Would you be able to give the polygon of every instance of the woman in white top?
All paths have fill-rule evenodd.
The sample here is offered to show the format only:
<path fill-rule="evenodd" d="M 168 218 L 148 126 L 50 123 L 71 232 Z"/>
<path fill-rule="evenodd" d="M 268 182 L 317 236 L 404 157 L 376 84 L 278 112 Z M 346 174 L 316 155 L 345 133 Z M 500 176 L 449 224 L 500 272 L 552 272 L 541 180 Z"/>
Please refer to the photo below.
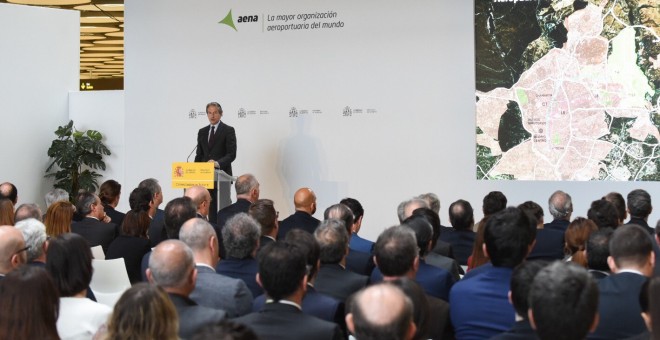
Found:
<path fill-rule="evenodd" d="M 92 256 L 90 248 L 87 242 L 82 236 L 71 233 L 65 233 L 50 241 L 48 248 L 46 269 L 51 275 L 60 294 L 60 310 L 57 322 L 58 332 L 62 340 L 76 340 L 91 339 L 98 329 L 105 324 L 112 310 L 108 307 L 86 298 L 86 293 L 92 278 Z"/>

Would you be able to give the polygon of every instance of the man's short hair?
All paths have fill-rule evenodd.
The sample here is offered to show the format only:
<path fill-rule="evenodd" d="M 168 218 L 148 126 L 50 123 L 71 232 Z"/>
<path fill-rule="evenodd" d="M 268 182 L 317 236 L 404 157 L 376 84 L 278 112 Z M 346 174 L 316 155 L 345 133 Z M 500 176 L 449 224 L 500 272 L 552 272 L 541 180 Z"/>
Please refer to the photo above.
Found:
<path fill-rule="evenodd" d="M 552 215 L 554 219 L 566 219 L 567 216 L 572 213 L 573 210 L 572 199 L 570 195 L 560 190 L 553 192 L 548 201 L 548 205 L 550 214 Z"/>
<path fill-rule="evenodd" d="M 157 179 L 151 178 L 149 178 L 144 180 L 139 183 L 138 188 L 144 188 L 148 189 L 152 196 L 152 200 L 157 193 L 161 193 L 162 189 Z"/>
<path fill-rule="evenodd" d="M 155 283 L 164 288 L 180 287 L 185 285 L 190 276 L 191 271 L 194 269 L 195 265 L 193 252 L 186 244 L 179 240 L 165 240 L 158 245 L 151 254 L 148 265 L 153 279 Z"/>
<path fill-rule="evenodd" d="M 538 204 L 532 201 L 527 201 L 517 206 L 519 207 L 518 208 L 529 215 L 535 220 L 537 224 L 543 224 L 544 218 L 543 220 L 544 215 L 542 207 Z"/>
<path fill-rule="evenodd" d="M 421 215 L 414 215 L 414 214 L 403 222 L 402 226 L 409 228 L 414 233 L 420 257 L 424 257 L 429 250 L 429 244 L 432 240 L 433 236 L 433 227 L 425 217 Z"/>
<path fill-rule="evenodd" d="M 542 269 L 537 275 L 533 282 L 529 296 L 529 303 L 537 335 L 542 339 L 584 339 L 592 326 L 598 310 L 599 290 L 591 275 L 582 267 L 571 263 L 557 261 Z"/>
<path fill-rule="evenodd" d="M 54 203 L 60 201 L 69 201 L 69 193 L 63 189 L 59 188 L 54 188 L 54 189 L 48 192 L 44 197 L 46 208 L 47 209 Z"/>
<path fill-rule="evenodd" d="M 612 235 L 609 244 L 610 255 L 619 269 L 630 265 L 641 267 L 647 263 L 650 254 L 653 250 L 652 242 L 647 231 L 637 225 L 628 225 L 624 227 L 616 229 Z"/>
<path fill-rule="evenodd" d="M 430 208 L 429 204 L 424 200 L 416 197 L 408 200 L 403 201 L 398 205 L 397 209 L 397 213 L 400 224 L 401 223 L 409 216 L 406 216 L 406 209 L 409 205 L 414 204 L 418 205 L 418 209 L 420 207 Z"/>
<path fill-rule="evenodd" d="M 430 209 L 439 214 L 440 208 L 441 208 L 441 204 L 439 199 L 437 195 L 433 193 L 426 193 L 418 196 L 416 197 L 423 200 L 425 200 L 428 204 Z"/>
<path fill-rule="evenodd" d="M 94 193 L 85 191 L 78 194 L 77 197 L 76 208 L 76 212 L 82 216 L 86 216 L 91 213 L 92 209 L 92 204 L 96 204 L 97 197 Z"/>
<path fill-rule="evenodd" d="M 209 245 L 208 240 L 213 236 L 217 236 L 215 231 L 210 223 L 201 218 L 194 218 L 186 222 L 189 224 L 183 223 L 187 226 L 181 229 L 179 235 L 179 240 L 183 242 L 187 245 L 194 251 L 201 251 L 207 249 Z"/>
<path fill-rule="evenodd" d="M 449 207 L 449 217 L 451 225 L 457 230 L 471 230 L 474 225 L 474 213 L 473 209 L 471 205 L 467 200 L 459 199 L 451 204 Z"/>
<path fill-rule="evenodd" d="M 293 229 L 287 233 L 284 240 L 289 243 L 295 244 L 302 250 L 305 255 L 308 268 L 310 268 L 308 275 L 308 281 L 312 279 L 316 275 L 317 267 L 320 257 L 320 247 L 314 236 L 305 230 L 299 229 Z"/>
<path fill-rule="evenodd" d="M 257 246 L 261 235 L 260 231 L 260 227 L 256 220 L 245 213 L 238 213 L 228 220 L 222 230 L 223 245 L 227 256 L 239 259 L 242 259 L 250 257 Z"/>
<path fill-rule="evenodd" d="M 490 191 L 483 199 L 482 208 L 484 215 L 491 215 L 505 209 L 507 204 L 507 198 L 502 192 L 498 191 Z"/>
<path fill-rule="evenodd" d="M 37 219 L 29 218 L 16 223 L 15 228 L 21 231 L 22 234 L 25 241 L 26 247 L 30 247 L 27 250 L 27 261 L 30 263 L 44 254 L 43 244 L 47 241 L 47 237 L 45 225 Z"/>
<path fill-rule="evenodd" d="M 626 208 L 626 204 L 625 200 L 621 194 L 617 192 L 610 192 L 601 198 L 613 204 L 616 209 L 618 217 L 620 221 L 624 221 L 627 215 Z"/>
<path fill-rule="evenodd" d="M 181 226 L 188 220 L 197 216 L 197 210 L 192 201 L 189 197 L 179 197 L 170 201 L 166 206 L 164 212 L 164 223 L 168 239 L 178 239 Z"/>
<path fill-rule="evenodd" d="M 109 204 L 113 202 L 121 193 L 121 185 L 116 181 L 111 179 L 106 181 L 100 186 L 99 191 L 99 197 L 102 203 Z"/>
<path fill-rule="evenodd" d="M 347 251 L 349 238 L 343 221 L 336 219 L 328 219 L 323 221 L 315 231 L 314 235 L 320 247 L 320 261 L 324 264 L 335 264 L 340 262 L 345 256 Z"/>
<path fill-rule="evenodd" d="M 353 213 L 349 207 L 345 205 L 341 204 L 334 204 L 327 208 L 324 212 L 324 220 L 331 219 L 339 219 L 343 222 L 348 234 L 351 235 L 352 227 L 354 223 L 354 217 Z"/>
<path fill-rule="evenodd" d="M 223 111 L 221 105 L 217 102 L 211 102 L 207 104 L 205 110 L 208 112 L 209 107 L 213 106 L 217 108 L 218 112 L 222 114 Z"/>
<path fill-rule="evenodd" d="M 431 249 L 435 248 L 436 244 L 441 232 L 441 224 L 439 215 L 429 208 L 416 208 L 413 212 L 409 218 L 413 217 L 413 216 L 425 218 L 427 222 L 431 224 L 433 236 L 432 234 L 432 240 Z"/>
<path fill-rule="evenodd" d="M 394 226 L 387 229 L 380 234 L 375 244 L 374 251 L 378 267 L 382 274 L 386 276 L 402 276 L 409 272 L 413 267 L 414 261 L 418 254 L 418 251 L 414 233 L 408 228 L 401 226 Z"/>
<path fill-rule="evenodd" d="M 0 199 L 9 199 L 14 204 L 18 203 L 17 202 L 18 192 L 16 187 L 13 183 L 7 182 L 3 182 L 5 183 L 0 184 Z"/>
<path fill-rule="evenodd" d="M 511 301 L 515 311 L 521 317 L 526 320 L 528 319 L 528 311 L 529 307 L 528 300 L 529 293 L 534 279 L 538 272 L 549 264 L 549 262 L 541 260 L 535 261 L 527 261 L 523 262 L 514 268 L 510 281 Z"/>
<path fill-rule="evenodd" d="M 610 228 L 614 229 L 618 227 L 619 223 L 619 219 L 618 214 L 614 205 L 607 200 L 601 199 L 592 202 L 587 214 L 588 219 L 592 220 L 598 227 L 599 229 Z"/>
<path fill-rule="evenodd" d="M 536 221 L 534 221 L 524 212 L 517 208 L 509 207 L 491 216 L 487 221 L 484 232 L 484 241 L 488 255 L 493 265 L 497 267 L 507 267 L 512 268 L 522 262 L 526 257 L 530 246 L 535 239 L 536 233 Z"/>
<path fill-rule="evenodd" d="M 366 287 L 350 298 L 349 307 L 349 312 L 352 316 L 354 335 L 357 339 L 393 339 L 402 340 L 407 339 L 410 326 L 413 321 L 413 304 L 408 296 L 396 285 L 384 282 Z"/>
<path fill-rule="evenodd" d="M 353 198 L 345 198 L 340 201 L 340 204 L 342 204 L 346 206 L 352 211 L 354 218 L 355 222 L 356 221 L 361 217 L 364 215 L 364 211 L 363 207 L 359 201 Z"/>
<path fill-rule="evenodd" d="M 586 244 L 586 251 L 587 265 L 589 269 L 604 271 L 610 271 L 607 261 L 607 259 L 610 255 L 609 248 L 609 242 L 613 233 L 612 229 L 607 228 L 602 230 L 598 230 L 591 233 Z"/>
<path fill-rule="evenodd" d="M 259 275 L 261 284 L 268 296 L 275 301 L 279 301 L 288 297 L 295 293 L 300 287 L 301 280 L 306 276 L 306 257 L 303 250 L 294 244 L 285 242 L 273 242 L 267 245 L 258 253 Z"/>
<path fill-rule="evenodd" d="M 644 219 L 649 216 L 652 210 L 651 197 L 648 192 L 642 189 L 637 189 L 630 192 L 627 196 L 627 205 L 631 216 Z"/>
<path fill-rule="evenodd" d="M 256 178 L 251 174 L 245 174 L 240 176 L 235 184 L 236 195 L 244 195 L 249 193 L 252 189 L 256 188 L 259 184 Z"/>
<path fill-rule="evenodd" d="M 275 229 L 278 216 L 278 212 L 275 210 L 273 201 L 269 199 L 259 199 L 250 205 L 248 212 L 250 216 L 254 218 L 259 224 L 261 226 L 262 234 L 263 235 L 269 234 Z"/>
<path fill-rule="evenodd" d="M 19 206 L 15 211 L 14 222 L 16 223 L 23 220 L 31 218 L 41 221 L 42 219 L 42 213 L 40 209 L 36 204 L 32 203 L 24 203 Z"/>

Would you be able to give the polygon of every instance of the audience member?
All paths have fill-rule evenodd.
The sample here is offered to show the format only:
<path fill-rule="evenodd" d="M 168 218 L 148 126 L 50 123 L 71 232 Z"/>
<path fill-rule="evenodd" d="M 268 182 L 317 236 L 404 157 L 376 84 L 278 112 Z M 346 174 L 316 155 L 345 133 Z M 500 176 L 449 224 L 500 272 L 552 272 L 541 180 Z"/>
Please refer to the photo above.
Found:
<path fill-rule="evenodd" d="M 78 195 L 77 200 L 76 209 L 84 218 L 79 221 L 73 222 L 71 226 L 71 231 L 84 237 L 88 242 L 90 247 L 101 245 L 106 254 L 110 243 L 119 235 L 118 228 L 115 224 L 104 222 L 106 215 L 102 204 L 98 196 L 89 192 L 84 192 Z"/>
<path fill-rule="evenodd" d="M 609 243 L 613 230 L 606 228 L 607 229 L 595 231 L 590 234 L 585 248 L 588 271 L 597 282 L 611 274 L 607 259 L 610 255 L 609 248 Z"/>
<path fill-rule="evenodd" d="M 65 233 L 70 233 L 73 215 L 75 210 L 75 206 L 67 200 L 68 201 L 58 201 L 53 203 L 48 209 L 46 213 L 46 217 L 44 219 L 44 223 L 46 227 L 46 232 L 49 237 L 53 238 Z"/>
<path fill-rule="evenodd" d="M 613 274 L 600 280 L 598 284 L 600 304 L 598 308 L 600 319 L 598 326 L 594 333 L 589 336 L 590 339 L 621 339 L 637 335 L 645 330 L 644 322 L 641 316 L 641 311 L 638 301 L 641 287 L 645 280 L 652 275 L 655 262 L 655 258 L 651 241 L 646 230 L 638 226 L 628 226 L 615 230 L 610 240 L 610 256 L 607 261 Z"/>
<path fill-rule="evenodd" d="M 652 207 L 651 198 L 648 192 L 642 189 L 637 189 L 630 192 L 627 196 L 627 207 L 630 214 L 630 219 L 626 225 L 631 225 L 633 224 L 641 226 L 651 234 L 654 234 L 655 230 L 648 225 L 648 218 L 652 211 Z"/>
<path fill-rule="evenodd" d="M 269 199 L 260 199 L 251 204 L 248 212 L 250 216 L 254 218 L 259 224 L 261 228 L 260 244 L 260 248 L 262 248 L 267 244 L 276 241 L 279 226 L 278 217 L 279 213 L 275 210 L 273 201 Z"/>
<path fill-rule="evenodd" d="M 488 338 L 512 328 L 515 321 L 514 311 L 508 300 L 508 292 L 513 268 L 524 260 L 533 246 L 536 231 L 535 222 L 530 219 L 527 214 L 516 208 L 507 208 L 502 211 L 493 215 L 488 219 L 484 231 L 484 252 L 491 261 L 491 265 L 484 265 L 475 270 L 468 272 L 464 279 L 455 284 L 450 293 L 450 301 L 451 319 L 455 329 L 457 338 L 465 339 L 476 338 Z"/>
<path fill-rule="evenodd" d="M 58 333 L 62 339 L 90 339 L 106 322 L 112 311 L 109 307 L 92 301 L 86 297 L 92 277 L 92 254 L 88 243 L 82 236 L 72 233 L 67 233 L 50 240 L 47 252 L 46 270 L 50 273 L 59 292 L 60 300 L 59 318 L 57 320 Z"/>
<path fill-rule="evenodd" d="M 193 186 L 185 190 L 184 196 L 190 198 L 197 209 L 197 217 L 209 222 L 210 204 L 212 199 L 208 189 L 202 186 Z M 213 222 L 211 225 L 214 226 Z"/>
<path fill-rule="evenodd" d="M 14 223 L 27 219 L 32 218 L 42 222 L 42 213 L 40 209 L 36 204 L 32 203 L 24 203 L 19 206 L 16 210 L 14 216 Z"/>
<path fill-rule="evenodd" d="M 423 194 L 420 194 L 417 198 L 424 200 L 427 202 L 429 208 L 437 214 L 439 214 L 441 206 L 441 203 L 438 196 L 434 193 L 427 193 Z"/>
<path fill-rule="evenodd" d="M 238 177 L 235 184 L 235 188 L 237 201 L 230 205 L 221 209 L 217 213 L 217 224 L 220 229 L 221 230 L 230 218 L 239 213 L 247 213 L 251 204 L 259 199 L 260 191 L 260 185 L 256 178 L 251 174 L 245 174 Z"/>
<path fill-rule="evenodd" d="M 507 203 L 507 199 L 501 191 L 491 191 L 483 198 L 482 205 L 482 211 L 484 216 L 477 226 L 477 229 L 475 237 L 475 241 L 472 253 L 468 260 L 468 271 L 481 266 L 489 262 L 487 255 L 483 252 L 484 238 L 484 232 L 488 219 L 494 214 L 505 209 Z"/>
<path fill-rule="evenodd" d="M 507 198 L 502 192 L 498 191 L 491 191 L 483 198 L 482 205 L 482 211 L 485 217 L 492 215 L 505 209 L 507 204 Z"/>
<path fill-rule="evenodd" d="M 28 248 L 21 232 L 21 231 L 11 226 L 0 226 L 0 281 L 7 274 L 12 271 L 21 266 L 27 262 L 27 257 L 26 253 Z"/>
<path fill-rule="evenodd" d="M 60 336 L 57 331 L 56 322 L 59 312 L 59 303 L 58 294 L 51 278 L 44 269 L 32 266 L 24 266 L 9 273 L 0 284 L 0 330 L 0 339 L 30 339 L 59 340 Z"/>
<path fill-rule="evenodd" d="M 295 212 L 283 220 L 279 225 L 279 229 L 277 239 L 284 239 L 289 230 L 296 229 L 302 229 L 312 234 L 320 224 L 319 220 L 313 217 L 317 209 L 316 196 L 312 189 L 308 188 L 299 188 L 294 195 L 294 202 Z"/>
<path fill-rule="evenodd" d="M 400 288 L 411 301 L 413 306 L 413 320 L 416 329 L 413 338 L 415 340 L 430 339 L 433 338 L 429 335 L 432 331 L 432 327 L 435 329 L 438 324 L 436 321 L 431 319 L 431 308 L 427 296 L 419 285 L 412 280 L 404 277 L 395 280 L 385 281 Z M 443 335 L 442 338 L 453 339 L 453 333 L 451 334 Z M 434 334 L 442 334 L 439 332 L 433 330 Z M 447 308 L 446 313 L 448 316 L 448 305 L 446 305 Z"/>
<path fill-rule="evenodd" d="M 530 215 L 536 222 L 536 241 L 530 253 L 527 258 L 529 260 L 546 260 L 550 261 L 555 260 L 560 260 L 564 258 L 564 233 L 557 230 L 547 229 L 544 228 L 544 217 L 543 210 L 540 205 L 532 201 L 526 201 L 518 206 L 518 208 Z"/>
<path fill-rule="evenodd" d="M 449 207 L 449 216 L 450 222 L 453 228 L 449 228 L 440 234 L 440 240 L 447 242 L 451 245 L 455 258 L 459 265 L 463 266 L 467 266 L 467 259 L 471 254 L 475 240 L 476 234 L 473 230 L 475 224 L 473 209 L 470 203 L 461 199 L 452 203 Z"/>
<path fill-rule="evenodd" d="M 541 340 L 554 340 L 558 339 L 577 340 L 585 339 L 588 333 L 594 330 L 599 322 L 598 315 L 598 305 L 599 301 L 597 285 L 584 268 L 568 263 L 557 261 L 540 270 L 535 277 L 528 297 L 530 322 Z"/>
<path fill-rule="evenodd" d="M 45 194 L 44 199 L 46 205 L 46 209 L 50 208 L 51 205 L 57 202 L 62 201 L 70 201 L 69 193 L 65 190 L 60 188 L 55 188 Z"/>
<path fill-rule="evenodd" d="M 124 292 L 117 302 L 108 322 L 106 340 L 149 339 L 178 340 L 178 316 L 175 307 L 165 291 L 160 286 L 140 283 Z"/>
<path fill-rule="evenodd" d="M 350 240 L 352 233 L 352 226 L 354 223 L 354 217 L 350 208 L 342 204 L 334 204 L 326 209 L 324 212 L 324 219 L 337 219 L 343 221 L 347 231 L 349 246 L 348 253 L 346 257 L 345 265 L 347 269 L 361 275 L 370 276 L 375 266 L 373 261 L 373 257 L 371 253 L 368 253 L 357 251 L 350 249 Z"/>
<path fill-rule="evenodd" d="M 651 303 L 649 295 L 650 295 L 650 286 L 651 282 L 655 280 L 655 277 L 651 278 L 648 278 L 642 285 L 640 289 L 639 299 L 639 303 L 642 317 L 644 321 L 646 327 L 645 331 L 635 336 L 627 338 L 627 340 L 643 340 L 656 339 L 650 335 L 653 327 L 652 322 L 653 322 L 650 310 L 650 305 Z M 658 298 L 657 294 L 654 298 Z"/>
<path fill-rule="evenodd" d="M 398 205 L 397 210 L 397 214 L 399 221 L 399 223 L 403 223 L 404 220 L 412 215 L 413 211 L 419 208 L 430 208 L 430 207 L 426 200 L 416 197 L 411 199 L 403 201 Z"/>
<path fill-rule="evenodd" d="M 610 228 L 614 229 L 618 227 L 619 223 L 619 219 L 618 214 L 614 205 L 607 200 L 601 199 L 592 202 L 590 207 L 587 213 L 587 217 L 591 220 L 597 225 L 598 229 Z"/>
<path fill-rule="evenodd" d="M 343 221 L 335 219 L 329 219 L 322 222 L 320 226 L 315 230 L 314 235 L 320 247 L 320 268 L 315 283 L 315 288 L 320 292 L 335 298 L 340 301 L 345 302 L 350 295 L 367 285 L 369 277 L 347 270 L 345 266 L 346 258 L 348 251 L 348 234 Z"/>
<path fill-rule="evenodd" d="M 397 286 L 385 283 L 370 286 L 357 293 L 351 300 L 349 313 L 345 317 L 349 329 L 357 340 L 378 339 L 406 340 L 414 339 L 416 328 L 413 318 L 413 304 L 408 296 Z"/>
<path fill-rule="evenodd" d="M 147 271 L 149 282 L 159 285 L 167 292 L 176 309 L 179 323 L 179 337 L 186 339 L 190 337 L 201 327 L 225 319 L 226 315 L 225 311 L 212 309 L 199 305 L 189 298 L 190 293 L 194 290 L 198 271 L 195 269 L 193 253 L 189 247 L 179 240 L 167 240 L 160 243 L 154 250 L 149 260 L 149 267 Z"/>
<path fill-rule="evenodd" d="M 414 210 L 412 215 L 405 220 L 404 223 L 413 219 L 423 219 L 432 226 L 431 248 L 426 254 L 424 258 L 425 262 L 430 265 L 447 270 L 452 276 L 457 281 L 464 272 L 456 260 L 452 259 L 453 251 L 450 243 L 440 240 L 441 235 L 449 229 L 451 230 L 452 228 L 441 226 L 439 215 L 429 208 L 419 208 Z"/>
<path fill-rule="evenodd" d="M 15 185 L 9 182 L 5 182 L 1 184 L 0 185 L 0 200 L 6 199 L 10 200 L 13 205 L 16 205 L 18 201 L 18 191 Z"/>
<path fill-rule="evenodd" d="M 110 217 L 110 222 L 111 222 L 118 226 L 122 224 L 125 214 L 116 210 L 118 204 L 121 196 L 121 185 L 117 181 L 113 180 L 108 180 L 101 184 L 99 191 L 99 197 L 103 205 L 106 215 Z"/>
<path fill-rule="evenodd" d="M 16 223 L 15 228 L 21 232 L 25 241 L 27 258 L 27 263 L 41 267 L 45 266 L 46 260 L 46 253 L 48 246 L 48 240 L 45 227 L 38 219 L 30 218 Z"/>
<path fill-rule="evenodd" d="M 560 190 L 558 190 L 551 195 L 548 201 L 548 208 L 551 215 L 553 217 L 553 221 L 544 225 L 545 229 L 557 230 L 563 233 L 567 229 L 570 222 L 573 209 L 572 199 L 570 195 Z"/>
<path fill-rule="evenodd" d="M 14 217 L 14 204 L 8 199 L 0 199 L 0 225 L 4 225 L 13 226 L 15 222 Z"/>
<path fill-rule="evenodd" d="M 592 233 L 598 230 L 598 228 L 592 220 L 580 217 L 576 217 L 569 225 L 565 233 L 565 253 L 567 257 L 566 259 L 586 268 L 587 266 L 587 261 L 585 251 L 586 243 Z"/>
<path fill-rule="evenodd" d="M 251 311 L 253 297 L 245 282 L 239 279 L 232 278 L 216 273 L 215 269 L 219 259 L 219 243 L 215 232 L 210 223 L 201 218 L 193 218 L 184 223 L 180 232 L 180 240 L 190 247 L 193 253 L 197 274 L 197 278 L 194 289 L 190 294 L 190 298 L 199 305 L 211 308 L 224 310 L 229 317 L 236 317 L 247 314 Z M 204 190 L 208 195 L 208 190 Z"/>
<path fill-rule="evenodd" d="M 164 219 L 164 211 L 158 208 L 164 200 L 161 187 L 157 179 L 149 178 L 144 180 L 139 183 L 138 188 L 144 188 L 148 189 L 151 196 L 151 204 L 149 212 L 149 215 L 155 223 Z"/>
<path fill-rule="evenodd" d="M 230 321 L 223 320 L 217 323 L 202 327 L 190 340 L 259 340 L 256 334 L 247 326 Z"/>
<path fill-rule="evenodd" d="M 626 201 L 620 193 L 616 192 L 611 192 L 601 198 L 611 203 L 616 209 L 619 221 L 619 225 L 623 225 L 625 220 L 627 217 L 627 212 Z"/>
<path fill-rule="evenodd" d="M 375 243 L 359 236 L 358 234 L 361 229 L 364 215 L 364 211 L 363 207 L 359 201 L 353 198 L 345 198 L 340 201 L 340 203 L 348 207 L 352 211 L 354 218 L 353 226 L 351 228 L 351 235 L 350 239 L 349 248 L 353 250 L 371 254 L 373 250 Z"/>
<path fill-rule="evenodd" d="M 227 258 L 223 258 L 216 266 L 216 271 L 220 274 L 237 279 L 243 280 L 251 291 L 253 298 L 260 295 L 264 292 L 257 282 L 255 276 L 258 271 L 258 264 L 255 258 L 258 247 L 259 249 L 260 228 L 257 222 L 251 217 L 245 213 L 238 213 L 228 220 L 222 230 L 223 242 Z"/>
<path fill-rule="evenodd" d="M 235 319 L 237 323 L 243 324 L 253 329 L 258 336 L 263 339 L 289 339 L 294 340 L 319 339 L 343 339 L 339 325 L 302 313 L 301 306 L 307 285 L 306 264 L 306 257 L 303 250 L 296 246 L 287 242 L 273 242 L 265 247 L 259 254 L 259 265 L 258 280 L 263 287 L 268 298 L 265 305 L 258 313 L 254 313 Z"/>

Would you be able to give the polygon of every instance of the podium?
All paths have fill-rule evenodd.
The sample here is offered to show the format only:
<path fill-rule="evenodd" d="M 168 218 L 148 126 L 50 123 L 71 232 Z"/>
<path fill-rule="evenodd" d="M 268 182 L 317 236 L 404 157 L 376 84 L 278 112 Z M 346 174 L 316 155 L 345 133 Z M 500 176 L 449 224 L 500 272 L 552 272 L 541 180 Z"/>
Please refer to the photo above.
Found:
<path fill-rule="evenodd" d="M 217 211 L 231 204 L 231 200 L 230 196 L 231 190 L 231 183 L 237 179 L 237 177 L 232 176 L 223 171 L 218 169 L 214 169 L 213 163 L 205 162 L 176 162 L 172 164 L 172 187 L 176 189 L 186 189 L 198 185 L 207 188 L 212 194 L 212 200 L 211 207 L 218 207 L 209 211 L 213 218 L 217 213 Z"/>
<path fill-rule="evenodd" d="M 218 202 L 217 211 L 215 211 L 215 215 L 221 209 L 232 204 L 230 195 L 231 191 L 231 184 L 239 178 L 228 174 L 222 170 L 215 169 L 214 174 L 214 180 L 216 185 L 215 187 L 219 189 L 216 192 L 216 202 Z"/>

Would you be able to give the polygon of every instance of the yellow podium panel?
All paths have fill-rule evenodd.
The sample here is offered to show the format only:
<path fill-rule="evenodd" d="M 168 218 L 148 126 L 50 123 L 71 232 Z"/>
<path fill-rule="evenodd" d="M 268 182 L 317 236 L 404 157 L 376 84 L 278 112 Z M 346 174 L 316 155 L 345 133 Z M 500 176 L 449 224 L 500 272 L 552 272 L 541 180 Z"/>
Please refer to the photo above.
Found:
<path fill-rule="evenodd" d="M 172 188 L 179 189 L 185 189 L 194 186 L 199 185 L 212 190 L 215 186 L 214 175 L 215 173 L 214 164 L 209 162 L 203 162 L 199 163 L 191 162 L 176 162 L 172 164 Z"/>

